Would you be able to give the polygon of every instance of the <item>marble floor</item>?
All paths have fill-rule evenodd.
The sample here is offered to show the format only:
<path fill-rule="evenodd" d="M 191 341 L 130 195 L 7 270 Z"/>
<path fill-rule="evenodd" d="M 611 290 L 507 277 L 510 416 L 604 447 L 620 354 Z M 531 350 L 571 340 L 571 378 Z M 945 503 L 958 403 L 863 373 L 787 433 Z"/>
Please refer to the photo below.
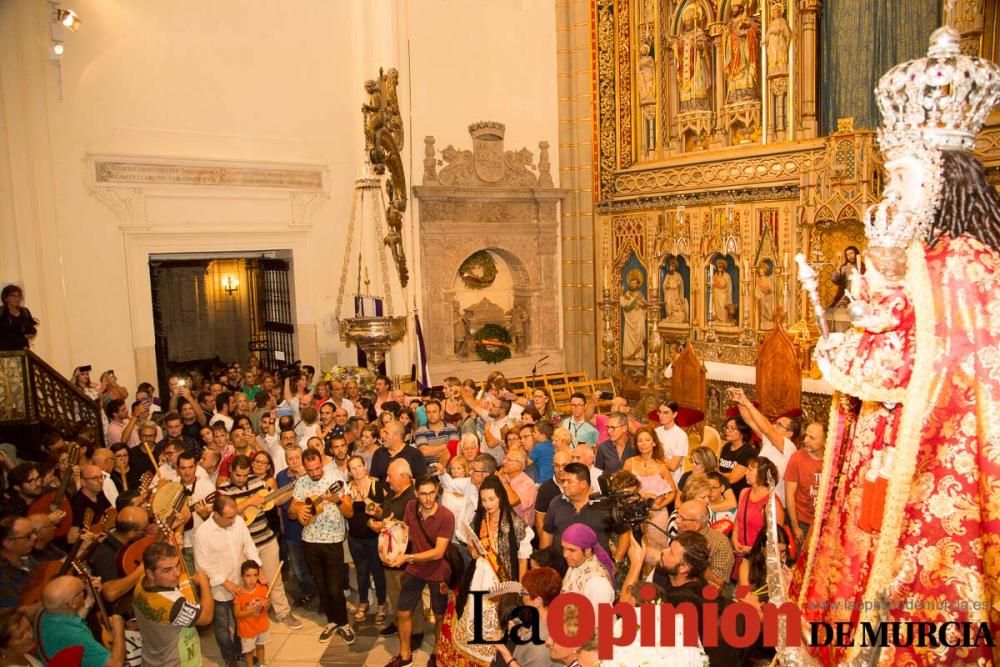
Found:
<path fill-rule="evenodd" d="M 382 667 L 398 653 L 398 637 L 380 638 L 377 632 L 384 626 L 376 626 L 373 621 L 374 613 L 370 612 L 366 621 L 352 624 L 357 635 L 356 642 L 348 647 L 337 634 L 327 644 L 322 644 L 317 640 L 325 624 L 325 618 L 317 610 L 317 603 L 315 599 L 306 610 L 295 606 L 293 613 L 302 621 L 304 628 L 293 631 L 272 619 L 270 628 L 271 640 L 266 649 L 266 667 L 277 667 L 333 666 L 340 667 Z M 223 667 L 218 648 L 209 625 L 201 631 L 201 643 L 205 667 Z M 428 649 L 431 645 L 431 639 L 425 639 L 423 648 L 414 652 L 414 667 L 425 667 L 429 656 Z"/>

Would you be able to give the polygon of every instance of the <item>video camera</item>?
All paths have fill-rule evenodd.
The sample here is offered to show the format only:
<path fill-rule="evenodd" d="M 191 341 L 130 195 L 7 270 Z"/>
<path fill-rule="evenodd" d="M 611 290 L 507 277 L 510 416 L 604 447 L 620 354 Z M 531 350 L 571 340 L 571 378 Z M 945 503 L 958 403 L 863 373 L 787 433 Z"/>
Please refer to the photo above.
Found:
<path fill-rule="evenodd" d="M 648 519 L 654 498 L 643 499 L 636 490 L 612 490 L 607 495 L 611 504 L 611 517 L 613 522 L 620 525 L 627 523 L 637 537 L 641 537 L 642 527 Z"/>
<path fill-rule="evenodd" d="M 300 360 L 296 360 L 281 367 L 276 370 L 276 375 L 279 380 L 283 382 L 286 379 L 299 376 L 302 372 Z"/>

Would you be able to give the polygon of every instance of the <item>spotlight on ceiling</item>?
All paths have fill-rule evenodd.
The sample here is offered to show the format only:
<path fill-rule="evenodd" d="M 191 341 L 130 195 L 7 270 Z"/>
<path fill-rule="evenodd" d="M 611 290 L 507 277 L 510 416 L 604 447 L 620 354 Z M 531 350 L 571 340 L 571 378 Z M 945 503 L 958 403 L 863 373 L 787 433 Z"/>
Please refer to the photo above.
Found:
<path fill-rule="evenodd" d="M 61 43 L 55 43 L 50 46 L 49 51 L 49 59 L 56 61 L 60 60 L 64 52 L 64 45 Z"/>
<path fill-rule="evenodd" d="M 76 32 L 80 29 L 82 21 L 77 13 L 71 9 L 56 9 L 56 20 L 72 32 Z"/>

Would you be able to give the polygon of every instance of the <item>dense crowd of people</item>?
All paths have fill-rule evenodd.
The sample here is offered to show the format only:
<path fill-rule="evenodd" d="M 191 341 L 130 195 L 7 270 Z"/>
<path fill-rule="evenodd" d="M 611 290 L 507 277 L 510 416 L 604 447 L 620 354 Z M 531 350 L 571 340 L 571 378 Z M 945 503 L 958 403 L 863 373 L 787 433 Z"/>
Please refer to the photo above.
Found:
<path fill-rule="evenodd" d="M 705 585 L 718 587 L 721 601 L 765 602 L 765 506 L 774 492 L 788 561 L 809 530 L 825 441 L 822 423 L 803 429 L 796 414 L 767 418 L 739 388 L 728 391 L 732 406 L 719 442 L 691 447 L 676 404 L 665 399 L 649 417 L 634 414 L 625 397 L 615 397 L 607 414 L 596 409 L 599 396 L 573 394 L 565 418 L 542 387 L 518 397 L 498 372 L 481 384 L 452 377 L 420 396 L 409 396 L 380 375 L 369 392 L 356 381 L 318 380 L 309 366 L 277 376 L 251 358 L 245 371 L 236 363 L 210 374 L 173 375 L 165 398 L 146 382 L 130 393 L 109 370 L 94 383 L 89 366 L 75 369 L 72 382 L 103 407 L 105 447 L 91 430 L 45 436 L 39 444 L 42 461 L 19 460 L 13 448 L 0 448 L 6 494 L 0 528 L 0 639 L 3 664 L 197 665 L 210 629 L 226 667 L 263 665 L 270 622 L 302 628 L 294 610 L 317 604 L 325 623 L 318 641 L 354 643 L 358 623 L 374 622 L 384 637 L 398 636 L 398 650 L 388 667 L 407 667 L 420 647 L 429 651 L 431 664 L 535 666 L 592 664 L 593 641 L 574 648 L 557 645 L 540 623 L 538 642 L 519 642 L 525 606 L 545 620 L 548 606 L 561 592 L 581 593 L 591 604 L 638 603 L 636 584 L 651 581 L 661 601 L 705 604 Z M 727 645 L 695 647 L 711 664 L 730 665 L 767 658 L 767 647 L 736 648 Z"/>

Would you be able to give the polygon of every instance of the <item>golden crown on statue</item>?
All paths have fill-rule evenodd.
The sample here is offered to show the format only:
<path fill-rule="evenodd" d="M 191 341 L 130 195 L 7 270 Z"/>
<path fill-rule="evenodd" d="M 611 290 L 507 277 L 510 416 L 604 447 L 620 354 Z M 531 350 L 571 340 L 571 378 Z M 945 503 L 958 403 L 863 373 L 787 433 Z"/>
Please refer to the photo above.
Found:
<path fill-rule="evenodd" d="M 954 28 L 946 26 L 938 29 L 931 35 L 927 57 L 902 63 L 892 68 L 880 80 L 876 90 L 877 100 L 884 120 L 879 140 L 883 152 L 898 146 L 903 146 L 917 136 L 930 148 L 941 150 L 973 150 L 977 135 L 991 110 L 1000 100 L 1000 68 L 993 62 L 977 57 L 963 55 L 960 50 L 960 35 Z"/>

